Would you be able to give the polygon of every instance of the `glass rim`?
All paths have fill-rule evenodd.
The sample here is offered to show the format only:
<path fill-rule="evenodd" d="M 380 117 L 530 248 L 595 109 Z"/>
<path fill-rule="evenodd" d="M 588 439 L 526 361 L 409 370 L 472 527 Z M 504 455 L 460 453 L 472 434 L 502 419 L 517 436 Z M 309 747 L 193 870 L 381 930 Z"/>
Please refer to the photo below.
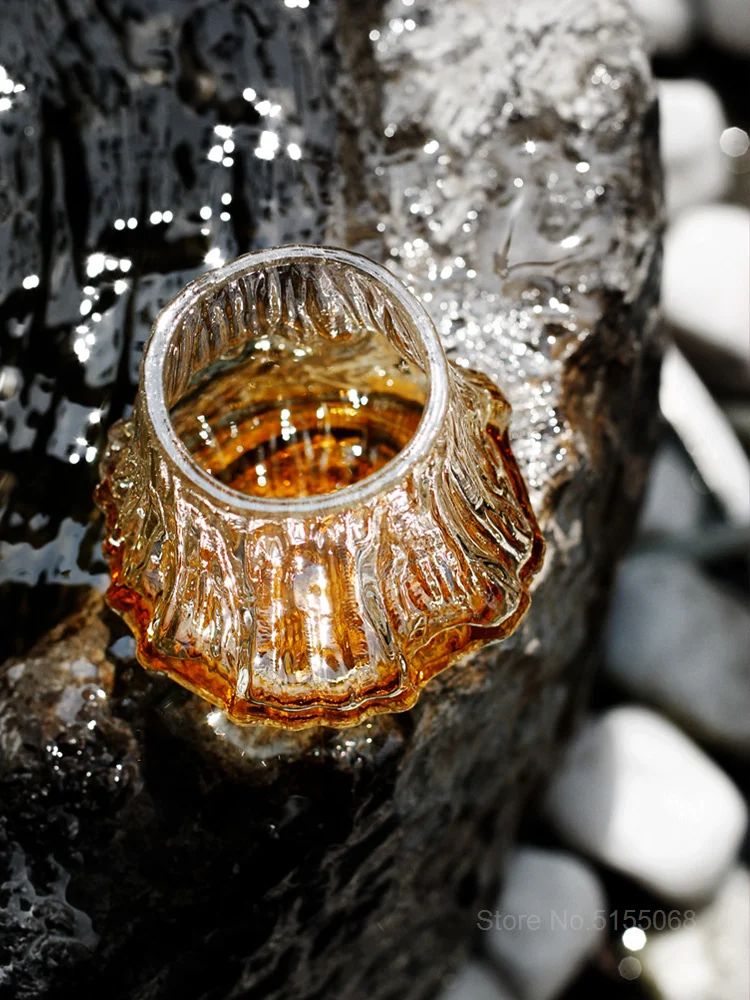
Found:
<path fill-rule="evenodd" d="M 215 500 L 242 513 L 265 517 L 308 517 L 328 514 L 361 504 L 394 488 L 420 460 L 428 455 L 440 431 L 447 411 L 449 386 L 447 358 L 435 326 L 419 299 L 386 267 L 361 254 L 340 248 L 299 244 L 291 244 L 251 252 L 195 278 L 162 309 L 155 321 L 143 356 L 141 384 L 149 419 L 161 447 L 183 475 Z M 381 468 L 353 484 L 329 493 L 287 498 L 252 497 L 233 489 L 209 476 L 195 461 L 173 427 L 165 397 L 164 372 L 167 354 L 186 314 L 208 293 L 219 290 L 222 285 L 266 266 L 292 263 L 296 260 L 334 261 L 361 272 L 385 289 L 405 312 L 425 350 L 428 393 L 423 412 L 413 436 L 400 452 Z"/>

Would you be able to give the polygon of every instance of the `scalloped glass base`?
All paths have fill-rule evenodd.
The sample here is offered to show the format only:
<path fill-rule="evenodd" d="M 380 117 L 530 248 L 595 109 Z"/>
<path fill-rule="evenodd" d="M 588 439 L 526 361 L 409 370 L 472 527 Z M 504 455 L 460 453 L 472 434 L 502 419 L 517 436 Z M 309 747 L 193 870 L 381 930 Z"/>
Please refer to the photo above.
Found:
<path fill-rule="evenodd" d="M 235 724 L 261 722 L 290 729 L 357 724 L 372 714 L 409 709 L 429 680 L 474 648 L 513 632 L 529 606 L 529 583 L 540 565 L 544 546 L 507 435 L 510 407 L 487 377 L 448 364 L 434 328 L 418 302 L 385 269 L 355 254 L 322 248 L 290 247 L 249 255 L 192 283 L 160 314 L 145 353 L 133 418 L 113 426 L 96 497 L 107 518 L 106 552 L 113 576 L 107 599 L 133 629 L 141 664 L 162 671 L 223 710 Z"/>

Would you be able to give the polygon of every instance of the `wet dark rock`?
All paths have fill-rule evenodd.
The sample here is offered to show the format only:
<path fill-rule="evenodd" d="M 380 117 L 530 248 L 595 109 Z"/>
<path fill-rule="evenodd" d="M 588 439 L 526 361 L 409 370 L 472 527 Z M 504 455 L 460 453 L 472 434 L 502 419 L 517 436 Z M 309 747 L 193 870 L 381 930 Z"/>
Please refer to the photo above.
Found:
<path fill-rule="evenodd" d="M 0 672 L 0 995 L 28 1000 L 107 997 L 116 1000 L 291 1000 L 429 997 L 466 950 L 479 909 L 495 899 L 501 860 L 525 801 L 549 770 L 582 705 L 612 566 L 627 539 L 651 449 L 659 343 L 655 334 L 659 263 L 660 184 L 654 94 L 638 33 L 620 0 L 483 5 L 457 0 L 414 4 L 230 2 L 8 0 L 0 12 L 0 64 L 16 87 L 0 114 L 0 329 L 3 339 L 0 577 L 7 616 L 6 650 L 18 653 Z M 490 647 L 431 683 L 415 710 L 354 729 L 287 736 L 272 731 L 234 729 L 202 702 L 133 665 L 127 640 L 88 586 L 104 575 L 90 495 L 105 427 L 131 405 L 142 344 L 158 307 L 205 265 L 254 247 L 292 240 L 345 244 L 387 260 L 426 302 L 455 361 L 480 367 L 500 382 L 514 405 L 513 440 L 549 545 L 529 619 L 507 643 Z M 82 608 L 30 652 L 33 640 L 75 600 Z"/>
<path fill-rule="evenodd" d="M 333 1 L 325 0 L 312 11 L 291 10 L 275 0 L 246 4 L 194 0 L 129 3 L 80 0 L 68 6 L 48 0 L 7 0 L 0 11 L 0 63 L 6 79 L 23 88 L 0 102 L 0 329 L 3 369 L 14 372 L 12 392 L 0 394 L 0 558 L 0 592 L 17 625 L 0 636 L 0 657 L 22 650 L 78 598 L 106 571 L 98 546 L 100 527 L 90 499 L 106 429 L 133 401 L 140 355 L 154 315 L 203 265 L 211 248 L 228 258 L 256 247 L 286 242 L 321 242 L 337 177 Z M 284 154 L 273 161 L 255 158 L 262 132 L 271 128 L 282 134 Z M 233 127 L 236 149 L 227 166 L 207 157 L 211 147 L 223 144 L 214 127 Z M 304 136 L 305 157 L 296 161 L 285 154 L 285 145 Z M 170 223 L 150 221 L 165 210 L 173 214 Z M 41 531 L 33 526 L 39 512 L 48 519 Z M 241 96 L 250 86 L 258 93 L 253 102 Z"/>

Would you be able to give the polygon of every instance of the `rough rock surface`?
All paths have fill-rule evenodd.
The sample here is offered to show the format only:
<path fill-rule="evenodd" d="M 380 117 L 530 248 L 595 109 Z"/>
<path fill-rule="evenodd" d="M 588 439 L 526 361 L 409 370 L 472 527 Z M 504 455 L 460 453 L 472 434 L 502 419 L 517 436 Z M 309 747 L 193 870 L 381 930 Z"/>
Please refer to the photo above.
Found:
<path fill-rule="evenodd" d="M 650 453 L 659 349 L 654 312 L 658 289 L 660 190 L 654 93 L 638 30 L 621 0 L 540 0 L 488 5 L 478 0 L 285 6 L 275 2 L 123 0 L 7 0 L 0 13 L 0 64 L 16 88 L 0 111 L 0 326 L 3 338 L 3 458 L 0 584 L 21 645 L 0 678 L 0 995 L 23 1000 L 108 997 L 112 1000 L 290 1000 L 428 997 L 465 952 L 480 907 L 495 899 L 500 861 L 523 803 L 555 759 L 587 686 L 591 640 L 601 620 L 611 566 L 626 540 Z M 386 260 L 423 297 L 455 361 L 481 367 L 501 383 L 514 406 L 513 441 L 547 537 L 548 555 L 529 618 L 515 636 L 437 679 L 414 710 L 341 733 L 328 730 L 296 737 L 233 729 L 196 699 L 132 666 L 130 640 L 118 639 L 95 599 L 30 654 L 23 651 L 75 589 L 102 580 L 90 496 L 103 429 L 130 404 L 142 342 L 157 309 L 199 269 L 248 248 L 294 240 L 345 244 Z"/>

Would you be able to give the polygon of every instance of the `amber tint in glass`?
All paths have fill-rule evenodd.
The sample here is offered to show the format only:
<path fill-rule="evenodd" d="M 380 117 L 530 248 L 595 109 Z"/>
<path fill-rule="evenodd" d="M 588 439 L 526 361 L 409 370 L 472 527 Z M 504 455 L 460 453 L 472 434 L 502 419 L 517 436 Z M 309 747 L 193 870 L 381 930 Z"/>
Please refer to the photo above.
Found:
<path fill-rule="evenodd" d="M 107 517 L 106 551 L 113 575 L 107 598 L 134 631 L 140 663 L 169 675 L 226 712 L 234 723 L 262 722 L 289 728 L 354 725 L 374 713 L 409 709 L 428 680 L 478 646 L 514 630 L 529 605 L 529 583 L 540 564 L 543 544 L 507 438 L 509 406 L 488 378 L 447 363 L 436 332 L 421 306 L 387 270 L 356 254 L 323 248 L 287 247 L 249 255 L 194 281 L 160 314 L 145 353 L 133 417 L 112 427 L 97 498 Z"/>
<path fill-rule="evenodd" d="M 382 335 L 372 330 L 367 338 L 354 337 L 351 346 L 340 343 L 334 352 L 311 352 L 299 347 L 297 341 L 280 335 L 262 337 L 258 343 L 252 342 L 239 358 L 209 366 L 171 412 L 172 424 L 202 470 L 234 489 L 249 496 L 290 497 L 323 494 L 352 485 L 383 467 L 409 443 L 423 414 L 427 381 L 424 373 L 404 360 Z"/>

